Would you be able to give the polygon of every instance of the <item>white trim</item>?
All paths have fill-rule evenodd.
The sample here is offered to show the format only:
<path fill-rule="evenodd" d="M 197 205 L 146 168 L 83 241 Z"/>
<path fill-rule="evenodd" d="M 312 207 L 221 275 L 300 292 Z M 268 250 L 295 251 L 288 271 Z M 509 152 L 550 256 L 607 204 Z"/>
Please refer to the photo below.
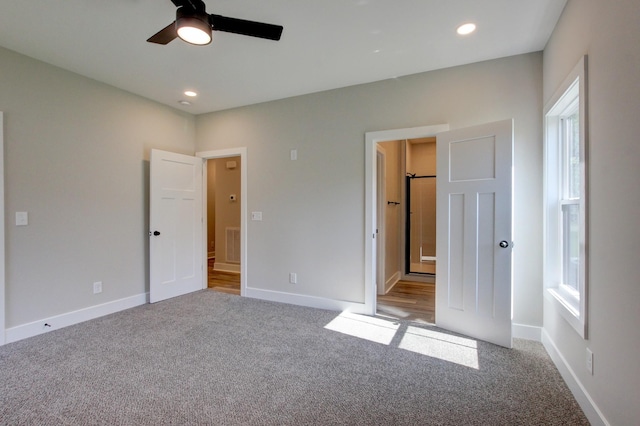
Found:
<path fill-rule="evenodd" d="M 542 331 L 542 327 L 537 326 L 533 326 L 521 324 L 512 323 L 512 337 L 515 338 L 530 340 L 534 341 L 541 342 Z"/>
<path fill-rule="evenodd" d="M 599 425 L 608 426 L 611 425 L 606 419 L 576 375 L 547 332 L 544 328 L 542 331 L 542 343 L 550 357 L 582 409 L 590 423 L 595 426 Z"/>
<path fill-rule="evenodd" d="M 320 297 L 296 294 L 278 291 L 260 289 L 256 288 L 246 288 L 246 297 L 301 306 L 336 311 L 345 311 L 358 314 L 367 314 L 364 304 L 324 298 Z"/>
<path fill-rule="evenodd" d="M 388 282 L 385 282 L 386 268 L 386 204 L 378 202 L 376 214 L 380 218 L 377 230 L 376 258 L 377 265 L 376 270 L 377 295 L 384 294 L 388 291 Z M 386 151 L 381 145 L 377 144 L 376 147 L 377 151 L 376 156 L 376 168 L 377 174 L 376 187 L 378 199 L 387 200 L 386 181 Z"/>
<path fill-rule="evenodd" d="M 50 317 L 14 327 L 6 330 L 7 343 L 14 342 L 62 328 L 128 309 L 148 303 L 149 299 L 149 293 L 143 293 L 137 295 L 105 303 Z"/>
<path fill-rule="evenodd" d="M 543 265 L 544 299 L 556 306 L 559 313 L 584 340 L 588 338 L 588 240 L 588 163 L 588 130 L 587 55 L 582 57 L 545 105 L 543 111 L 544 127 L 543 162 Z M 577 95 L 579 99 L 579 107 L 581 182 L 580 211 L 581 230 L 580 235 L 580 297 L 575 302 L 562 291 L 561 280 L 561 228 L 558 207 L 561 191 L 558 183 L 563 180 L 556 165 L 560 160 L 559 156 L 558 135 L 561 114 L 574 100 Z"/>
<path fill-rule="evenodd" d="M 239 264 L 219 263 L 217 261 L 214 265 L 214 271 L 232 272 L 237 273 L 241 273 L 241 265 Z"/>
<path fill-rule="evenodd" d="M 402 275 L 400 271 L 396 271 L 385 283 L 385 285 L 384 294 L 388 293 L 400 280 Z"/>
<path fill-rule="evenodd" d="M 365 230 L 364 235 L 365 239 L 364 306 L 365 314 L 375 315 L 376 309 L 376 284 L 375 279 L 377 266 L 376 252 L 374 243 L 377 217 L 377 153 L 376 144 L 380 142 L 427 137 L 431 137 L 441 132 L 450 130 L 448 124 L 435 125 L 373 132 L 365 132 Z"/>
<path fill-rule="evenodd" d="M 248 237 L 249 232 L 247 224 L 248 198 L 248 193 L 247 189 L 248 185 L 247 174 L 248 167 L 246 147 L 239 147 L 235 148 L 196 152 L 196 156 L 205 160 L 240 156 L 241 192 L 240 232 L 241 244 L 240 276 L 241 292 L 241 296 L 246 296 L 247 289 Z M 206 196 L 207 184 L 207 177 L 203 172 L 203 191 Z M 203 232 L 202 239 L 205 248 L 204 252 L 207 253 L 207 237 L 206 232 Z M 203 289 L 207 288 L 208 284 L 208 274 L 203 274 Z M 208 203 L 203 202 L 203 217 L 206 217 L 206 204 Z M 207 263 L 207 259 L 205 259 L 205 266 Z M 217 267 L 217 262 L 214 267 Z"/>
<path fill-rule="evenodd" d="M 5 316 L 6 308 L 5 285 L 5 258 L 6 254 L 5 249 L 5 219 L 4 172 L 4 129 L 3 131 L 4 121 L 3 112 L 0 111 L 0 346 L 6 343 Z"/>

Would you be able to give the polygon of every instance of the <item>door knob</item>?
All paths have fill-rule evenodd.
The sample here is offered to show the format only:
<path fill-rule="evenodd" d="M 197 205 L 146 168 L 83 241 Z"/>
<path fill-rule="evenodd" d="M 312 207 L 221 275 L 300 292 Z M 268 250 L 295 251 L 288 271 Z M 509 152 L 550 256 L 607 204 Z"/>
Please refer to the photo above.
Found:
<path fill-rule="evenodd" d="M 155 236 L 159 236 L 160 234 L 160 232 L 158 231 L 154 231 L 153 234 Z"/>
<path fill-rule="evenodd" d="M 504 241 L 500 241 L 499 245 L 501 248 L 505 248 L 509 247 L 509 243 L 507 241 L 503 240 Z"/>

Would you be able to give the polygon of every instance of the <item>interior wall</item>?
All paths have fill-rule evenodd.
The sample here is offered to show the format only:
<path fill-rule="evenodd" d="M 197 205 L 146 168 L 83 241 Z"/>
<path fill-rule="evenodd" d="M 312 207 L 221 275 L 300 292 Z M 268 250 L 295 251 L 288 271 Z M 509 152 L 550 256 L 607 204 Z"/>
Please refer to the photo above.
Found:
<path fill-rule="evenodd" d="M 588 339 L 584 340 L 571 328 L 550 303 L 544 303 L 544 328 L 575 375 L 610 424 L 615 425 L 637 424 L 640 414 L 640 367 L 636 358 L 640 351 L 640 310 L 636 304 L 640 299 L 639 275 L 640 230 L 637 213 L 640 209 L 640 193 L 637 188 L 640 177 L 640 145 L 637 140 L 640 133 L 640 106 L 640 48 L 640 3 L 636 1 L 605 2 L 594 0 L 569 0 L 544 53 L 544 99 L 548 100 L 581 56 L 588 54 L 588 156 L 589 160 L 588 187 Z M 587 347 L 594 353 L 594 372 L 591 376 L 586 369 L 585 360 Z"/>
<path fill-rule="evenodd" d="M 6 243 L 6 326 L 11 327 L 148 292 L 148 240 L 149 154 L 152 147 L 192 155 L 194 151 L 195 119 L 191 116 L 75 74 L 0 48 L 0 111 L 5 111 Z M 29 226 L 15 226 L 15 211 L 26 211 L 29 215 Z M 103 281 L 103 293 L 93 294 L 94 281 Z"/>
<path fill-rule="evenodd" d="M 241 168 L 240 157 L 221 158 L 208 160 L 215 163 L 216 177 L 216 192 L 215 197 L 216 215 L 215 226 L 216 230 L 215 235 L 217 248 L 215 266 L 216 269 L 236 269 L 232 266 L 223 266 L 230 263 L 225 260 L 226 236 L 225 229 L 228 227 L 235 227 L 240 228 L 241 190 L 241 179 L 240 172 Z M 236 162 L 235 168 L 228 168 L 226 164 L 230 162 Z M 235 201 L 230 199 L 231 195 L 235 195 Z"/>
<path fill-rule="evenodd" d="M 263 212 L 263 221 L 249 221 L 248 264 L 249 285 L 274 292 L 364 303 L 364 136 L 366 132 L 447 123 L 454 129 L 509 118 L 515 118 L 515 208 L 514 233 L 518 246 L 514 253 L 514 322 L 542 326 L 541 255 L 541 208 L 531 208 L 541 204 L 542 161 L 541 129 L 542 53 L 532 53 L 302 96 L 197 116 L 197 150 L 202 151 L 243 146 L 248 149 L 248 210 Z M 298 273 L 298 284 L 289 284 L 289 272 Z M 290 149 L 297 149 L 298 160 L 290 160 Z"/>
<path fill-rule="evenodd" d="M 436 159 L 436 143 L 435 138 L 429 138 L 434 140 L 432 140 L 421 142 L 415 142 L 409 141 L 407 142 L 411 149 L 411 153 L 407 161 L 408 165 L 407 172 L 413 174 L 420 176 L 435 175 L 437 174 L 436 169 L 437 164 Z"/>

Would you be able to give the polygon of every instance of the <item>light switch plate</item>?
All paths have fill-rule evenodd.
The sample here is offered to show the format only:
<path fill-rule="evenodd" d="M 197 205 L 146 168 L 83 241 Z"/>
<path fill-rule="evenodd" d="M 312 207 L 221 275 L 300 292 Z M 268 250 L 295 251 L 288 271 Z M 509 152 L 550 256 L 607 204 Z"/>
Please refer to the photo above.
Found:
<path fill-rule="evenodd" d="M 252 212 L 251 215 L 251 220 L 254 221 L 262 221 L 262 212 L 256 211 L 258 212 Z"/>
<path fill-rule="evenodd" d="M 16 212 L 16 226 L 24 226 L 28 225 L 28 212 Z"/>

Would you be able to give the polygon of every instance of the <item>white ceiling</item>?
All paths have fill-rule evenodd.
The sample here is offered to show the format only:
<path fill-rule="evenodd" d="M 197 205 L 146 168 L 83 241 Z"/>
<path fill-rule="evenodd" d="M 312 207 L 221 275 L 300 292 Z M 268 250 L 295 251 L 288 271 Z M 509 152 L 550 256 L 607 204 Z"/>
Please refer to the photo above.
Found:
<path fill-rule="evenodd" d="M 213 43 L 203 47 L 191 46 L 178 39 L 165 46 L 149 44 L 145 40 L 175 19 L 175 7 L 169 0 L 6 0 L 0 3 L 0 45 L 9 49 L 179 109 L 197 114 L 385 79 L 507 56 L 542 50 L 548 39 L 566 2 L 561 0 L 206 0 L 207 12 L 232 17 L 284 25 L 282 39 L 277 42 L 215 31 Z M 454 32 L 458 24 L 474 21 L 479 28 L 472 36 L 462 37 Z M 199 94 L 190 107 L 178 104 L 186 89 L 196 90 Z"/>

